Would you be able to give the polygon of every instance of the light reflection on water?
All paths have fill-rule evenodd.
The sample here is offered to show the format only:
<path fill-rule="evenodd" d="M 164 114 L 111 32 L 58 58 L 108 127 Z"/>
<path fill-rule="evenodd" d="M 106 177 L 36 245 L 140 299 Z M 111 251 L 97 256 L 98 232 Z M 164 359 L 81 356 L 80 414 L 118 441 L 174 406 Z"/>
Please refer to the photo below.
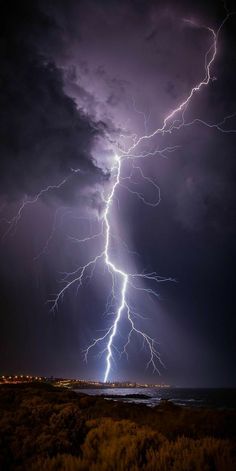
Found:
<path fill-rule="evenodd" d="M 107 397 L 107 399 L 112 396 L 124 396 L 116 399 L 122 401 L 143 404 L 150 406 L 156 406 L 163 400 L 168 400 L 177 405 L 192 407 L 205 407 L 221 409 L 236 409 L 236 389 L 198 389 L 190 388 L 186 389 L 180 388 L 105 388 L 103 389 L 75 389 L 75 392 L 91 395 L 101 395 Z M 128 396 L 134 396 L 132 397 L 126 397 Z M 141 396 L 146 396 L 145 398 Z"/>

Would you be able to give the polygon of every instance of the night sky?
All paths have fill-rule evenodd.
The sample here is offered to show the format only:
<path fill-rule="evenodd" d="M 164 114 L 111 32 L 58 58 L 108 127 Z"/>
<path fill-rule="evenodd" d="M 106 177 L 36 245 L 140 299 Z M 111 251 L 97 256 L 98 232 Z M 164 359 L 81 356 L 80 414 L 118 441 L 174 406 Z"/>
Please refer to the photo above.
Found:
<path fill-rule="evenodd" d="M 191 89 L 205 77 L 205 54 L 213 40 L 208 27 L 217 30 L 232 7 L 229 2 L 133 0 L 22 1 L 1 1 L 0 77 L 0 374 L 36 374 L 103 380 L 106 356 L 99 356 L 99 349 L 91 350 L 86 364 L 83 351 L 112 324 L 114 313 L 104 314 L 111 285 L 110 275 L 99 261 L 91 279 L 87 278 L 79 289 L 73 284 L 52 312 L 50 302 L 63 286 L 63 273 L 75 270 L 103 250 L 103 236 L 79 243 L 75 241 L 99 233 L 104 212 L 103 196 L 111 187 L 115 150 L 136 137 L 151 133 L 163 125 L 163 119 L 187 97 Z M 137 323 L 156 341 L 165 367 L 160 365 L 161 377 L 146 368 L 148 353 L 135 335 L 129 347 L 129 358 L 119 355 L 128 333 L 125 321 L 119 326 L 110 379 L 168 383 L 180 386 L 236 386 L 235 311 L 235 219 L 236 69 L 236 15 L 231 14 L 218 34 L 217 51 L 209 84 L 194 95 L 184 113 L 184 122 L 192 124 L 154 138 L 146 143 L 146 152 L 168 148 L 175 149 L 140 160 L 138 164 L 146 176 L 153 179 L 160 189 L 161 202 L 153 207 L 135 196 L 134 192 L 140 192 L 148 203 L 156 200 L 156 188 L 141 179 L 139 171 L 134 171 L 134 181 L 123 180 L 115 196 L 110 218 L 113 236 L 111 255 L 116 263 L 130 273 L 157 272 L 159 276 L 175 279 L 155 285 L 159 298 L 135 290 L 130 303 L 143 318 L 137 317 Z M 17 221 L 13 219 L 25 200 L 36 202 L 26 205 Z M 131 174 L 128 160 L 121 171 L 124 178 Z M 51 185 L 59 187 L 43 192 L 36 201 L 36 194 Z M 142 288 L 150 287 L 143 279 Z M 142 145 L 135 154 L 145 151 Z M 210 125 L 221 123 L 219 128 Z"/>

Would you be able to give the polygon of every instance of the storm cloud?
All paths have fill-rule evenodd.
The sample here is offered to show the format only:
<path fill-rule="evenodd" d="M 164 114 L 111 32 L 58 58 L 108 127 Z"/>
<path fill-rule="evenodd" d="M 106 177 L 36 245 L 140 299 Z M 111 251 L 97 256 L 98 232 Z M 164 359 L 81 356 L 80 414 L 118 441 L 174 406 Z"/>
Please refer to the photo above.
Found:
<path fill-rule="evenodd" d="M 72 271 L 98 253 L 103 243 L 99 237 L 81 245 L 71 240 L 99 233 L 104 193 L 111 179 L 110 174 L 115 150 L 143 133 L 150 133 L 162 125 L 163 119 L 185 99 L 192 87 L 205 77 L 205 54 L 212 42 L 212 33 L 207 27 L 217 29 L 232 6 L 221 1 L 213 2 L 122 0 L 25 1 L 16 3 L 12 1 L 5 3 L 1 18 L 0 61 L 0 216 L 1 234 L 5 232 L 10 218 L 16 214 L 23 197 L 32 198 L 42 189 L 68 178 L 65 184 L 26 208 L 14 232 L 5 237 L 0 246 L 1 324 L 1 344 L 2 372 L 70 376 L 101 379 L 105 363 L 92 356 L 86 366 L 81 353 L 98 331 L 104 331 L 111 320 L 102 315 L 108 294 L 109 281 L 103 268 L 95 269 L 94 280 L 86 279 L 83 290 L 67 292 L 56 316 L 51 316 L 46 302 L 52 293 L 58 292 L 62 273 Z M 235 292 L 233 284 L 235 268 L 235 148 L 236 110 L 235 15 L 231 15 L 219 33 L 217 56 L 211 71 L 212 79 L 207 87 L 195 94 L 184 114 L 185 122 L 193 124 L 164 135 L 158 134 L 144 149 L 150 151 L 173 147 L 174 151 L 138 161 L 145 175 L 154 179 L 160 188 L 161 200 L 156 208 L 145 205 L 124 187 L 118 188 L 112 211 L 112 229 L 117 249 L 113 253 L 120 263 L 126 263 L 136 270 L 156 271 L 161 275 L 174 278 L 177 282 L 158 285 L 159 299 L 140 301 L 141 313 L 148 317 L 147 329 L 160 343 L 160 348 L 166 367 L 161 380 L 180 385 L 195 386 L 235 385 Z M 117 379 L 129 379 L 154 382 L 152 372 L 140 367 L 144 352 L 135 341 L 129 363 L 122 357 L 114 371 Z M 153 195 L 145 183 L 139 180 L 133 186 L 149 198 Z M 221 131 L 213 126 L 223 121 Z M 128 175 L 129 162 L 122 168 Z M 129 254 L 123 249 L 128 245 Z"/>
<path fill-rule="evenodd" d="M 59 47 L 62 42 L 60 38 L 62 31 L 54 20 L 41 11 L 37 2 L 24 2 L 16 4 L 10 2 L 5 6 L 4 13 L 1 17 L 1 64 L 0 117 L 1 121 L 0 134 L 0 191 L 2 196 L 12 199 L 20 198 L 24 194 L 32 196 L 45 186 L 57 184 L 74 169 L 80 169 L 83 175 L 81 180 L 79 172 L 70 185 L 57 192 L 59 198 L 72 200 L 75 196 L 73 184 L 80 188 L 88 185 L 92 186 L 103 181 L 104 177 L 102 172 L 96 165 L 92 156 L 92 149 L 97 138 L 103 135 L 104 124 L 95 122 L 76 105 L 73 99 L 67 96 L 64 91 L 62 73 L 55 64 L 53 55 Z"/>

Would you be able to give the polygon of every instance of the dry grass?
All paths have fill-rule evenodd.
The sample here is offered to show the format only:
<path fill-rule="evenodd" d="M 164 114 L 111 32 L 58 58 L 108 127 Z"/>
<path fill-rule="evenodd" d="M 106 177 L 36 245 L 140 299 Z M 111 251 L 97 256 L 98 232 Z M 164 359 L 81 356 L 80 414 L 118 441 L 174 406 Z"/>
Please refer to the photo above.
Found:
<path fill-rule="evenodd" d="M 9 471 L 125 471 L 234 471 L 236 467 L 235 444 L 235 412 L 209 411 L 184 409 L 166 404 L 166 405 L 152 409 L 142 406 L 123 404 L 94 397 L 81 397 L 68 391 L 45 387 L 16 387 L 0 388 L 0 404 L 2 412 L 0 419 L 0 470 Z"/>

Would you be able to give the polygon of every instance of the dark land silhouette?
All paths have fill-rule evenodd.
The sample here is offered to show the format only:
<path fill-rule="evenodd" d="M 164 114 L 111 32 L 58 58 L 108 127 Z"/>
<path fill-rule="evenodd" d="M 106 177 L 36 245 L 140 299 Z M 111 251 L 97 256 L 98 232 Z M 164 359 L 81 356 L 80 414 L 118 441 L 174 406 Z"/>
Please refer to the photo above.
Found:
<path fill-rule="evenodd" d="M 10 470 L 23 471 L 87 471 L 139 471 L 234 471 L 236 467 L 236 411 L 182 408 L 166 401 L 153 408 L 144 405 L 130 404 L 75 392 L 47 384 L 31 383 L 33 384 L 8 384 L 0 386 L 0 469 L 6 471 Z"/>

